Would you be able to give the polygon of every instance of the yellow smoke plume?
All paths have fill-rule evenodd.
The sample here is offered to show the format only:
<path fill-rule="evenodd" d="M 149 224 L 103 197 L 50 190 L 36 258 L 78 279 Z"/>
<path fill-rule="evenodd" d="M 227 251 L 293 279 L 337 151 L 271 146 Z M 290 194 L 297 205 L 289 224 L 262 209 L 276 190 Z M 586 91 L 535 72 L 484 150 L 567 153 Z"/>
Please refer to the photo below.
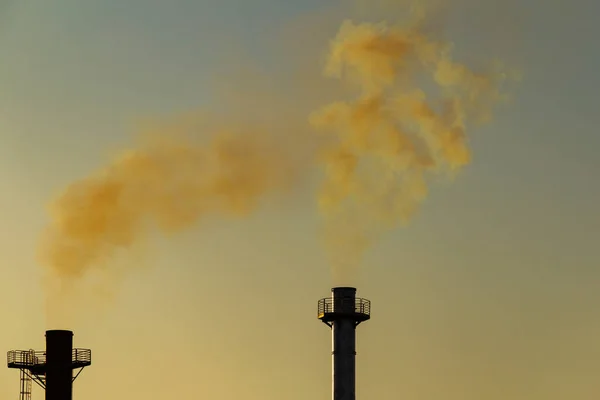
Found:
<path fill-rule="evenodd" d="M 325 74 L 357 89 L 357 96 L 353 100 L 333 102 L 310 115 L 312 126 L 328 135 L 327 147 L 322 151 L 320 161 L 326 172 L 319 193 L 319 207 L 325 218 L 325 237 L 334 268 L 334 279 L 338 281 L 355 280 L 355 270 L 368 246 L 387 230 L 408 222 L 428 194 L 428 177 L 443 174 L 453 174 L 472 160 L 466 134 L 467 124 L 486 122 L 490 119 L 493 106 L 504 98 L 499 89 L 505 75 L 494 67 L 485 72 L 476 72 L 452 59 L 452 46 L 426 35 L 421 28 L 423 14 L 419 14 L 416 22 L 405 27 L 345 21 L 331 44 Z"/>
<path fill-rule="evenodd" d="M 317 151 L 316 162 L 325 172 L 317 193 L 319 208 L 324 217 L 324 235 L 337 283 L 353 283 L 355 271 L 368 247 L 383 233 L 409 221 L 428 194 L 428 181 L 435 176 L 452 176 L 471 160 L 466 131 L 468 126 L 489 121 L 495 104 L 505 99 L 500 90 L 505 75 L 494 65 L 486 71 L 475 71 L 453 60 L 451 44 L 437 40 L 427 33 L 423 10 L 417 9 L 415 21 L 405 26 L 344 21 L 331 43 L 325 73 L 356 92 L 356 97 L 335 102 L 316 109 L 307 119 L 318 134 L 307 147 Z M 205 216 L 245 216 L 257 209 L 265 196 L 290 189 L 296 185 L 301 172 L 309 174 L 304 161 L 299 162 L 287 137 L 276 138 L 259 129 L 198 131 L 190 128 L 187 120 L 171 126 L 158 128 L 136 148 L 117 157 L 103 170 L 68 187 L 52 206 L 52 219 L 40 249 L 41 261 L 53 275 L 62 279 L 80 278 L 105 265 L 122 249 L 131 249 L 151 228 L 167 234 L 195 227 Z M 290 103 L 273 101 L 267 109 L 273 116 L 281 114 Z M 288 126 L 295 139 L 307 140 L 299 126 Z M 326 94 L 318 93 L 314 96 L 322 99 Z M 307 80 L 301 84 L 312 87 Z"/>
<path fill-rule="evenodd" d="M 258 208 L 263 196 L 287 189 L 295 175 L 281 146 L 262 131 L 234 131 L 196 132 L 189 126 L 155 127 L 151 134 L 142 136 L 138 148 L 123 152 L 111 161 L 107 167 L 90 176 L 68 186 L 51 206 L 51 223 L 44 235 L 39 254 L 42 263 L 48 267 L 52 275 L 66 281 L 81 278 L 112 261 L 112 257 L 120 251 L 130 249 L 153 229 L 163 233 L 176 233 L 195 226 L 206 216 L 238 217 L 247 215 Z"/>

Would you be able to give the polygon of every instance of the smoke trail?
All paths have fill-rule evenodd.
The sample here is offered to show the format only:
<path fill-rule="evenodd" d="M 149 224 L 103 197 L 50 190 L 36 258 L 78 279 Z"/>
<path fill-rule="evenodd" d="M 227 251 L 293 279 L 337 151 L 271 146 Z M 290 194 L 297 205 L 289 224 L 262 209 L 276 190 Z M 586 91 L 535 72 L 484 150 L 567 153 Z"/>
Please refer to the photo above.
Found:
<path fill-rule="evenodd" d="M 183 122 L 187 127 L 171 127 L 154 129 L 153 133 L 141 139 L 139 147 L 121 154 L 110 162 L 107 167 L 88 177 L 70 185 L 52 205 L 52 220 L 43 238 L 39 252 L 40 259 L 53 277 L 68 281 L 80 279 L 103 268 L 119 251 L 130 249 L 153 229 L 166 233 L 175 233 L 191 228 L 207 216 L 243 217 L 255 211 L 265 195 L 286 191 L 294 179 L 293 166 L 285 154 L 284 147 L 261 131 L 220 130 L 209 136 L 208 142 L 192 134 L 188 122 Z"/>
<path fill-rule="evenodd" d="M 428 179 L 435 175 L 451 176 L 471 161 L 466 134 L 467 125 L 490 121 L 493 105 L 505 98 L 498 89 L 505 75 L 495 67 L 484 73 L 474 71 L 452 59 L 452 46 L 428 36 L 423 30 L 424 14 L 419 13 L 415 22 L 405 27 L 345 21 L 331 44 L 325 74 L 357 89 L 358 96 L 350 101 L 340 101 L 324 106 L 310 116 L 312 125 L 327 136 L 328 144 L 321 154 L 320 162 L 325 169 L 325 177 L 319 193 L 319 207 L 325 218 L 325 240 L 332 259 L 336 280 L 352 280 L 365 250 L 384 232 L 409 221 L 428 194 Z"/>

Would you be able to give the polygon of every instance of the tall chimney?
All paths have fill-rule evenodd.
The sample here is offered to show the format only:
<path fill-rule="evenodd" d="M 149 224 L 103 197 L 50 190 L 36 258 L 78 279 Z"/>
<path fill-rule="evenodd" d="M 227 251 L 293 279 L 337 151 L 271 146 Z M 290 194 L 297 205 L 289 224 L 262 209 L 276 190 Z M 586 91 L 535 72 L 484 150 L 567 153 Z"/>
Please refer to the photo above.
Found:
<path fill-rule="evenodd" d="M 46 335 L 46 400 L 72 400 L 72 392 L 73 370 L 72 362 L 73 354 L 73 332 L 66 330 L 47 330 Z"/>
<path fill-rule="evenodd" d="M 332 297 L 321 299 L 318 304 L 318 318 L 330 327 L 332 332 L 332 400 L 355 400 L 355 359 L 356 353 L 355 340 L 356 326 L 362 322 L 370 319 L 370 301 L 356 297 L 356 288 L 348 287 L 337 287 L 332 289 Z"/>
<path fill-rule="evenodd" d="M 12 350 L 7 353 L 7 367 L 13 369 L 19 369 L 21 373 L 21 399 L 30 398 L 31 394 L 31 385 L 33 381 L 44 389 L 46 400 L 72 400 L 72 385 L 84 368 L 91 365 L 91 349 L 73 348 L 73 332 L 66 330 L 46 330 L 46 351 L 24 350 Z M 73 374 L 74 370 L 78 372 Z"/>

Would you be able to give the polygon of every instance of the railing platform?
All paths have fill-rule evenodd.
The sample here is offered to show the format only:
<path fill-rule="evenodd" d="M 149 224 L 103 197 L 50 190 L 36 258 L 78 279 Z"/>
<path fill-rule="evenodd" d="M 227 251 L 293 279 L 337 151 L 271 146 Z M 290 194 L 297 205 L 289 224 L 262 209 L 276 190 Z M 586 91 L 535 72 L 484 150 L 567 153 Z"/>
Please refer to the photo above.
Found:
<path fill-rule="evenodd" d="M 35 375 L 41 375 L 45 373 L 46 367 L 46 351 L 18 350 L 12 350 L 7 353 L 7 364 L 8 368 L 21 369 L 25 369 L 30 371 Z M 91 365 L 91 349 L 85 349 L 75 348 L 72 352 L 72 361 L 71 365 L 73 369 L 82 368 Z"/>
<path fill-rule="evenodd" d="M 357 322 L 361 322 L 370 319 L 370 313 L 371 303 L 368 299 L 358 298 L 351 299 L 345 298 L 336 299 L 329 297 L 319 300 L 318 305 L 318 318 L 324 322 L 329 322 L 341 318 L 351 318 Z"/>

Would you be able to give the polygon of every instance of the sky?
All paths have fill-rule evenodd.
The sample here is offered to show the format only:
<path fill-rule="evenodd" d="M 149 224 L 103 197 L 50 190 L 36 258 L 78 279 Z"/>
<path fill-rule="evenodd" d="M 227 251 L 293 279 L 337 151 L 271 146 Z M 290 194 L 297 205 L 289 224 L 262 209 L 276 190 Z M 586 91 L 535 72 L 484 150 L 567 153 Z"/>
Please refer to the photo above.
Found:
<path fill-rule="evenodd" d="M 599 212 L 598 102 L 600 51 L 594 39 L 600 35 L 596 22 L 600 4 L 592 0 L 546 1 L 455 0 L 447 8 L 443 37 L 454 42 L 457 57 L 469 60 L 500 58 L 523 73 L 509 105 L 500 107 L 491 124 L 468 133 L 474 160 L 450 183 L 437 182 L 412 223 L 387 234 L 368 250 L 357 280 L 358 295 L 372 300 L 372 319 L 357 328 L 357 398 L 434 400 L 561 399 L 592 400 L 600 396 L 600 325 Z M 316 1 L 234 0 L 212 1 L 25 0 L 0 2 L 0 205 L 4 211 L 0 239 L 0 271 L 4 290 L 0 291 L 0 343 L 4 349 L 43 349 L 46 320 L 41 268 L 35 256 L 40 235 L 48 221 L 47 204 L 68 185 L 104 165 L 114 152 L 133 144 L 136 121 L 210 107 L 225 115 L 273 118 L 269 92 L 291 113 L 301 113 L 312 92 L 301 73 L 321 69 L 320 46 L 325 49 L 344 18 L 359 15 L 348 8 Z M 150 400 L 183 397 L 222 399 L 325 399 L 331 397 L 330 329 L 316 319 L 317 300 L 329 295 L 332 282 L 330 267 L 318 233 L 320 220 L 312 192 L 304 187 L 289 201 L 275 201 L 246 218 L 213 218 L 193 229 L 167 236 L 152 235 L 151 244 L 118 256 L 111 264 L 124 275 L 110 282 L 112 297 L 108 299 L 85 290 L 74 301 L 82 311 L 70 321 L 76 347 L 92 348 L 93 364 L 76 379 L 73 396 L 82 399 Z M 18 399 L 18 370 L 0 369 L 0 399 Z M 215 100 L 233 86 L 242 100 L 234 104 Z M 36 388 L 34 399 L 44 395 Z"/>

